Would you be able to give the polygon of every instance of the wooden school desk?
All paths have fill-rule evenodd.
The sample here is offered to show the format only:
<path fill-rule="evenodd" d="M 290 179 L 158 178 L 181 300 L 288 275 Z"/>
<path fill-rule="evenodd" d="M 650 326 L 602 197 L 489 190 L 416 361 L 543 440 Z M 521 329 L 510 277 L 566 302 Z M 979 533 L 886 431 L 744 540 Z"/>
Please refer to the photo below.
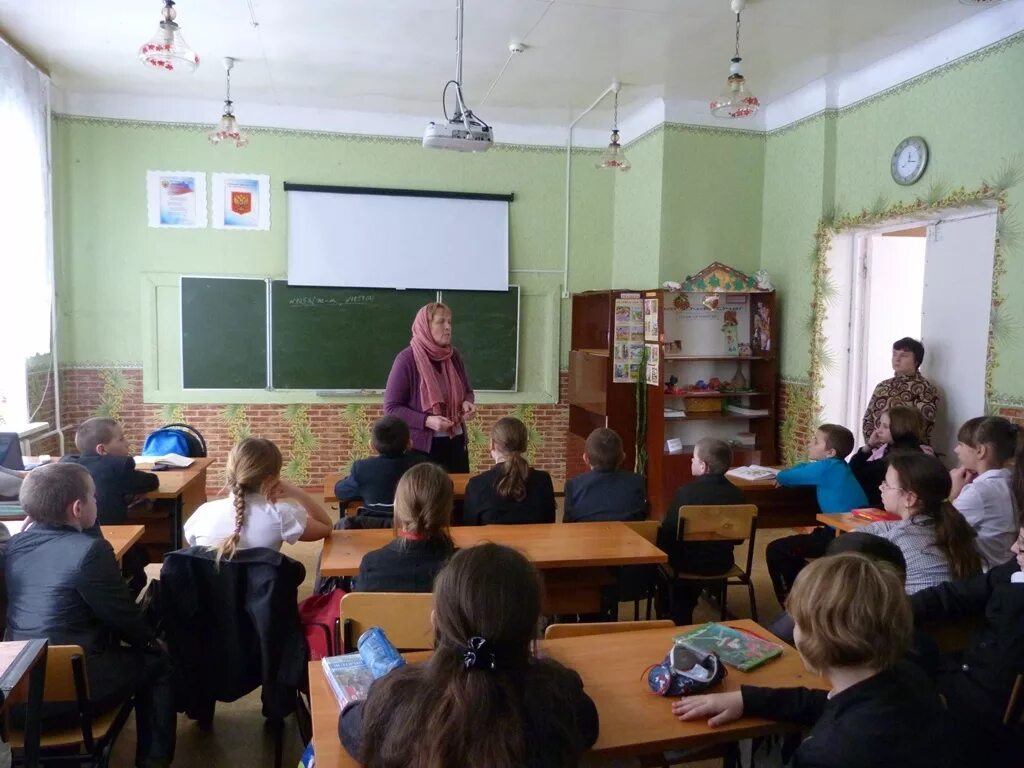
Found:
<path fill-rule="evenodd" d="M 129 509 L 128 522 L 144 525 L 146 529 L 141 542 L 148 550 L 150 562 L 162 562 L 164 554 L 183 547 L 182 528 L 185 522 L 198 507 L 206 501 L 207 470 L 214 458 L 193 458 L 193 464 L 187 468 L 163 470 L 154 473 L 161 479 L 159 489 L 146 494 L 146 498 L 154 501 L 152 509 Z M 138 468 L 147 472 L 145 464 L 140 464 Z"/>
<path fill-rule="evenodd" d="M 323 492 L 325 501 L 330 505 L 339 502 L 334 491 L 336 483 L 345 476 L 339 473 L 325 476 Z M 464 499 L 466 487 L 470 478 L 475 475 L 468 473 L 454 473 L 449 475 L 453 483 L 455 500 Z M 555 498 L 564 497 L 565 480 L 552 478 Z"/>
<path fill-rule="evenodd" d="M 601 586 L 615 582 L 607 567 L 614 566 L 667 563 L 666 554 L 620 522 L 593 523 L 466 526 L 452 527 L 451 532 L 455 545 L 462 549 L 485 541 L 505 545 L 519 551 L 544 573 L 544 614 L 599 612 Z M 360 530 L 335 530 L 325 542 L 321 564 L 321 575 L 326 576 L 357 576 L 362 557 L 367 553 L 384 546 L 395 537 L 392 529 L 364 529 Z"/>
<path fill-rule="evenodd" d="M 145 528 L 141 525 L 114 525 L 112 526 L 102 526 L 101 530 L 103 537 L 111 546 L 118 562 L 133 544 L 140 540 L 144 534 Z M 27 519 L 23 518 L 19 520 L 5 519 L 0 520 L 12 536 L 20 532 L 24 527 Z"/>
<path fill-rule="evenodd" d="M 834 529 L 840 534 L 850 532 L 856 531 L 870 524 L 872 521 L 867 520 L 855 517 L 850 513 L 821 513 L 816 516 L 816 521 Z"/>
<path fill-rule="evenodd" d="M 758 480 L 754 481 L 738 478 L 727 474 L 726 478 L 743 492 L 747 503 L 753 504 L 758 507 L 757 529 L 812 526 L 819 511 L 814 487 L 776 487 L 774 479 Z"/>
<path fill-rule="evenodd" d="M 643 672 L 651 664 L 660 663 L 671 646 L 673 637 L 685 628 L 670 628 L 541 641 L 539 655 L 549 656 L 578 672 L 598 711 L 600 728 L 593 752 L 610 757 L 640 756 L 671 750 L 692 749 L 770 734 L 798 730 L 796 725 L 746 716 L 728 725 L 710 728 L 705 719 L 682 723 L 671 714 L 672 698 L 650 695 Z M 827 689 L 826 681 L 806 671 L 796 651 L 749 619 L 724 623 L 748 630 L 784 646 L 781 656 L 746 674 L 730 667 L 726 677 L 714 692 L 735 691 L 745 684 L 774 687 L 800 686 Z M 320 662 L 310 662 L 309 673 L 314 748 L 318 768 L 358 768 L 340 744 L 338 733 L 339 706 L 327 682 Z M 430 653 L 412 653 L 404 655 L 410 663 L 426 658 Z"/>

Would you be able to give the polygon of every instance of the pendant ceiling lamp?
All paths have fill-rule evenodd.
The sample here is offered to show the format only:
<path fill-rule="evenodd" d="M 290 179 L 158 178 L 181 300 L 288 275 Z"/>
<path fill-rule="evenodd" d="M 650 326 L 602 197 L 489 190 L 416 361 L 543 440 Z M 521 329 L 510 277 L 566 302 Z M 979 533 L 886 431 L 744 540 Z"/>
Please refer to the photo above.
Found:
<path fill-rule="evenodd" d="M 216 145 L 222 142 L 233 142 L 237 148 L 244 148 L 249 142 L 247 136 L 239 129 L 237 121 L 233 113 L 233 103 L 231 99 L 230 88 L 231 71 L 236 60 L 230 57 L 224 57 L 223 62 L 226 73 L 226 95 L 223 112 L 216 129 L 208 135 L 208 139 L 212 144 Z"/>
<path fill-rule="evenodd" d="M 139 48 L 139 58 L 146 66 L 171 72 L 193 73 L 199 64 L 199 57 L 187 44 L 182 37 L 179 25 L 175 21 L 176 13 L 174 0 L 164 0 L 163 17 L 154 36 Z"/>
<path fill-rule="evenodd" d="M 715 117 L 736 119 L 749 117 L 755 114 L 759 107 L 759 100 L 749 90 L 744 77 L 741 72 L 740 40 L 741 14 L 746 4 L 746 0 L 731 0 L 731 8 L 735 15 L 735 53 L 731 61 L 730 71 L 725 88 L 719 98 L 710 102 L 710 111 Z"/>
<path fill-rule="evenodd" d="M 625 172 L 630 170 L 631 165 L 619 143 L 619 134 L 617 126 L 619 83 L 613 83 L 614 96 L 613 126 L 609 144 L 596 165 L 597 169 L 614 170 Z"/>

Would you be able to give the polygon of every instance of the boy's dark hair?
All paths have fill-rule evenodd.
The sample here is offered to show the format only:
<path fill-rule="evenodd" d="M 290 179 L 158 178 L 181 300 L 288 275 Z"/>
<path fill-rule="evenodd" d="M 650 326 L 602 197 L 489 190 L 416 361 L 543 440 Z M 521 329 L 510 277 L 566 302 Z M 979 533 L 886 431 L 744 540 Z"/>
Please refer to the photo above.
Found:
<path fill-rule="evenodd" d="M 623 449 L 621 437 L 614 430 L 607 428 L 597 428 L 590 433 L 586 440 L 585 451 L 588 461 L 592 469 L 600 471 L 611 471 L 616 469 L 619 465 L 622 457 Z"/>
<path fill-rule="evenodd" d="M 726 442 L 715 438 L 703 438 L 697 442 L 694 449 L 700 460 L 706 463 L 711 474 L 724 474 L 730 467 L 732 463 L 732 449 Z"/>
<path fill-rule="evenodd" d="M 39 524 L 57 526 L 65 524 L 67 507 L 76 501 L 84 501 L 90 492 L 90 474 L 83 466 L 69 461 L 39 467 L 28 473 L 21 486 L 19 497 L 19 501 L 27 517 Z"/>
<path fill-rule="evenodd" d="M 844 426 L 835 424 L 822 424 L 816 430 L 825 435 L 826 447 L 835 451 L 835 456 L 840 459 L 844 459 L 854 450 L 855 444 L 855 440 L 851 431 Z"/>
<path fill-rule="evenodd" d="M 909 351 L 914 355 L 916 367 L 919 368 L 923 362 L 925 351 L 923 344 L 919 341 L 910 337 L 903 337 L 893 343 L 892 351 Z"/>
<path fill-rule="evenodd" d="M 103 417 L 95 417 L 86 420 L 79 427 L 75 436 L 75 444 L 80 454 L 95 454 L 97 445 L 109 443 L 114 438 L 116 429 L 120 425 L 116 420 Z"/>
<path fill-rule="evenodd" d="M 387 415 L 377 420 L 372 426 L 372 446 L 380 454 L 388 456 L 396 456 L 405 452 L 408 446 L 410 434 L 409 428 L 405 421 L 395 416 Z"/>
<path fill-rule="evenodd" d="M 827 547 L 826 556 L 836 555 L 845 552 L 857 552 L 865 555 L 875 560 L 887 562 L 895 568 L 905 580 L 907 570 L 906 561 L 901 549 L 893 542 L 875 534 L 854 531 L 836 538 Z"/>

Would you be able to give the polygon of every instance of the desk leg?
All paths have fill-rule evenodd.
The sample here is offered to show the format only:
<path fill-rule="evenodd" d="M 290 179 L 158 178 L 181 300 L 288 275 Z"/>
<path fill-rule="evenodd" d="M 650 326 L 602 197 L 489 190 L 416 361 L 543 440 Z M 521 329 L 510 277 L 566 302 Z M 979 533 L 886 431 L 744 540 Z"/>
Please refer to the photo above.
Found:
<path fill-rule="evenodd" d="M 178 494 L 174 500 L 171 517 L 172 523 L 171 542 L 173 552 L 181 548 L 182 529 L 183 521 L 183 498 L 182 494 Z"/>
<path fill-rule="evenodd" d="M 47 656 L 47 651 L 44 646 L 43 653 L 33 667 L 29 675 L 26 718 L 24 736 L 24 764 L 26 768 L 37 768 L 39 761 L 41 726 L 41 711 L 43 704 L 43 698 Z"/>

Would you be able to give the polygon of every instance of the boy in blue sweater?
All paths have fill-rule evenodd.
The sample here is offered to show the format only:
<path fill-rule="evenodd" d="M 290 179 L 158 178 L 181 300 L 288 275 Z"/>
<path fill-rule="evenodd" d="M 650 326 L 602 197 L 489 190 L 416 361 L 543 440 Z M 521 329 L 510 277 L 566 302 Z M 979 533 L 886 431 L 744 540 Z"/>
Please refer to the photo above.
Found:
<path fill-rule="evenodd" d="M 823 513 L 839 513 L 866 506 L 868 502 L 863 490 L 845 460 L 856 446 L 852 432 L 841 425 L 823 424 L 816 431 L 808 451 L 809 461 L 778 472 L 776 480 L 781 487 L 815 486 L 818 505 Z M 818 527 L 812 533 L 790 536 L 772 542 L 767 546 L 766 559 L 769 572 L 777 598 L 782 605 L 797 575 L 806 564 L 806 560 L 823 556 L 834 534 L 828 527 Z"/>

